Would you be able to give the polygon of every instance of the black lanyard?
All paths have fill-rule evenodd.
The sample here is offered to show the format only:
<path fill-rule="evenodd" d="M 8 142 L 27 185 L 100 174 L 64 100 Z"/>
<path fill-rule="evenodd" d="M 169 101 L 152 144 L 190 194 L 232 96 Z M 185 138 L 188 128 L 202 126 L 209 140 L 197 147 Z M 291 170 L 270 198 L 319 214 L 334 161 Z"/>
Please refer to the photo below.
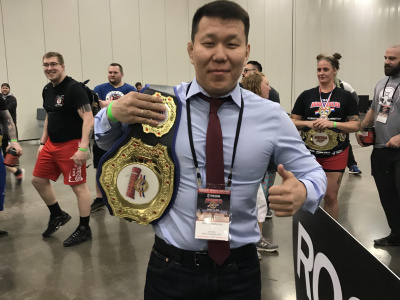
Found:
<path fill-rule="evenodd" d="M 191 120 L 190 107 L 190 98 L 186 100 L 188 129 L 189 139 L 192 155 L 197 174 L 197 181 L 199 188 L 202 185 L 200 171 L 199 171 L 197 158 L 194 146 L 193 139 Z M 232 182 L 232 175 L 233 167 L 235 159 L 236 152 L 238 140 L 240 132 L 244 106 L 244 102 L 241 94 L 241 106 L 238 119 L 235 138 L 232 158 L 230 172 L 228 176 L 228 180 L 227 187 L 230 187 Z M 188 93 L 191 83 L 190 83 L 187 89 L 186 94 Z"/>
<path fill-rule="evenodd" d="M 383 90 L 382 97 L 386 96 L 385 95 L 385 91 L 388 83 L 391 77 L 389 76 L 388 80 L 387 81 Z M 393 95 L 391 99 L 392 101 L 390 102 L 393 102 L 393 99 L 397 90 L 400 85 L 400 82 L 396 87 L 394 91 Z"/>

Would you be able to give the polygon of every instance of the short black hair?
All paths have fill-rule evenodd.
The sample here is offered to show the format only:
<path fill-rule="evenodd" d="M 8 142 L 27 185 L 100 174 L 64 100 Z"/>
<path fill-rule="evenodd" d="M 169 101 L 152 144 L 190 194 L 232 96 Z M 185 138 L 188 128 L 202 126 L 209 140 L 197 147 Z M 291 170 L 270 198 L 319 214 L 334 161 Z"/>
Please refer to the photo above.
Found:
<path fill-rule="evenodd" d="M 248 61 L 247 64 L 251 64 L 257 68 L 257 71 L 262 72 L 262 66 L 259 62 L 255 61 Z"/>
<path fill-rule="evenodd" d="M 142 86 L 141 82 L 137 82 L 135 85 L 136 89 L 139 85 Z"/>
<path fill-rule="evenodd" d="M 112 63 L 108 66 L 114 66 L 114 67 L 118 66 L 120 70 L 121 73 L 123 73 L 123 67 L 118 63 Z"/>
<path fill-rule="evenodd" d="M 4 83 L 0 86 L 2 87 L 5 86 L 9 88 L 10 90 L 10 85 L 8 83 Z"/>
<path fill-rule="evenodd" d="M 248 43 L 248 37 L 250 25 L 249 15 L 241 6 L 234 2 L 223 0 L 208 3 L 198 9 L 195 13 L 193 17 L 192 24 L 191 41 L 194 42 L 194 38 L 198 30 L 198 25 L 200 21 L 203 17 L 215 17 L 224 19 L 228 19 L 239 20 L 243 22 L 245 28 L 246 44 Z"/>

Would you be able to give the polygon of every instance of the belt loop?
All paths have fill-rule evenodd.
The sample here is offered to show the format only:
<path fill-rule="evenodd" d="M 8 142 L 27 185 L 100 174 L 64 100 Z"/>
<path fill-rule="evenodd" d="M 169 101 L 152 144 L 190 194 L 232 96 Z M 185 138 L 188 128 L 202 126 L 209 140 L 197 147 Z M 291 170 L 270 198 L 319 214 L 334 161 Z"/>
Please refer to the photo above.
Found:
<path fill-rule="evenodd" d="M 195 252 L 194 255 L 194 262 L 196 266 L 200 266 L 197 256 L 200 255 L 208 255 L 203 252 Z"/>

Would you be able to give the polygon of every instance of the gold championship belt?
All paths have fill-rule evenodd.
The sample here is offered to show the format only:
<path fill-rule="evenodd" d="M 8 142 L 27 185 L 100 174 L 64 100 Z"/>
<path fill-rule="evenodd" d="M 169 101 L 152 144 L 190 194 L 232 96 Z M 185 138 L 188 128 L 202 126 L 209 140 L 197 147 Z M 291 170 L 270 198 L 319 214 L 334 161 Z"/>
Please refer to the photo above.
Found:
<path fill-rule="evenodd" d="M 301 136 L 306 145 L 310 148 L 314 150 L 321 151 L 325 151 L 330 150 L 334 148 L 346 140 L 346 133 L 336 132 L 326 127 L 322 132 L 316 131 L 313 129 L 306 131 L 301 131 Z"/>
<path fill-rule="evenodd" d="M 178 183 L 176 176 L 177 172 L 173 157 L 173 145 L 174 135 L 177 130 L 176 120 L 179 119 L 180 107 L 172 87 L 150 85 L 145 86 L 143 93 L 155 96 L 161 97 L 166 108 L 165 114 L 166 118 L 155 127 L 144 124 L 132 124 L 129 129 L 102 158 L 98 169 L 97 178 L 104 199 L 111 214 L 128 220 L 135 221 L 139 224 L 146 225 L 160 218 L 175 197 L 174 188 Z"/>

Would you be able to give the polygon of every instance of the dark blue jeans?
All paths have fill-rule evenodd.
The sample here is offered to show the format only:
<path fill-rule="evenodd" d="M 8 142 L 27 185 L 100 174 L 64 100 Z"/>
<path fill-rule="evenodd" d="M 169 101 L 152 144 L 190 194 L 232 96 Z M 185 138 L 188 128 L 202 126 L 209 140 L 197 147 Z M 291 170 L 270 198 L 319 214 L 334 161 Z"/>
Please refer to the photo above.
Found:
<path fill-rule="evenodd" d="M 231 250 L 234 252 L 222 266 L 218 266 L 209 258 L 207 254 L 192 255 L 191 253 L 182 257 L 168 257 L 158 251 L 156 246 L 152 251 L 147 271 L 144 295 L 144 300 L 191 299 L 189 300 L 205 299 L 209 300 L 214 299 L 220 299 L 261 300 L 261 282 L 260 267 L 255 245 L 245 245 L 246 249 L 237 254 L 236 249 Z"/>

